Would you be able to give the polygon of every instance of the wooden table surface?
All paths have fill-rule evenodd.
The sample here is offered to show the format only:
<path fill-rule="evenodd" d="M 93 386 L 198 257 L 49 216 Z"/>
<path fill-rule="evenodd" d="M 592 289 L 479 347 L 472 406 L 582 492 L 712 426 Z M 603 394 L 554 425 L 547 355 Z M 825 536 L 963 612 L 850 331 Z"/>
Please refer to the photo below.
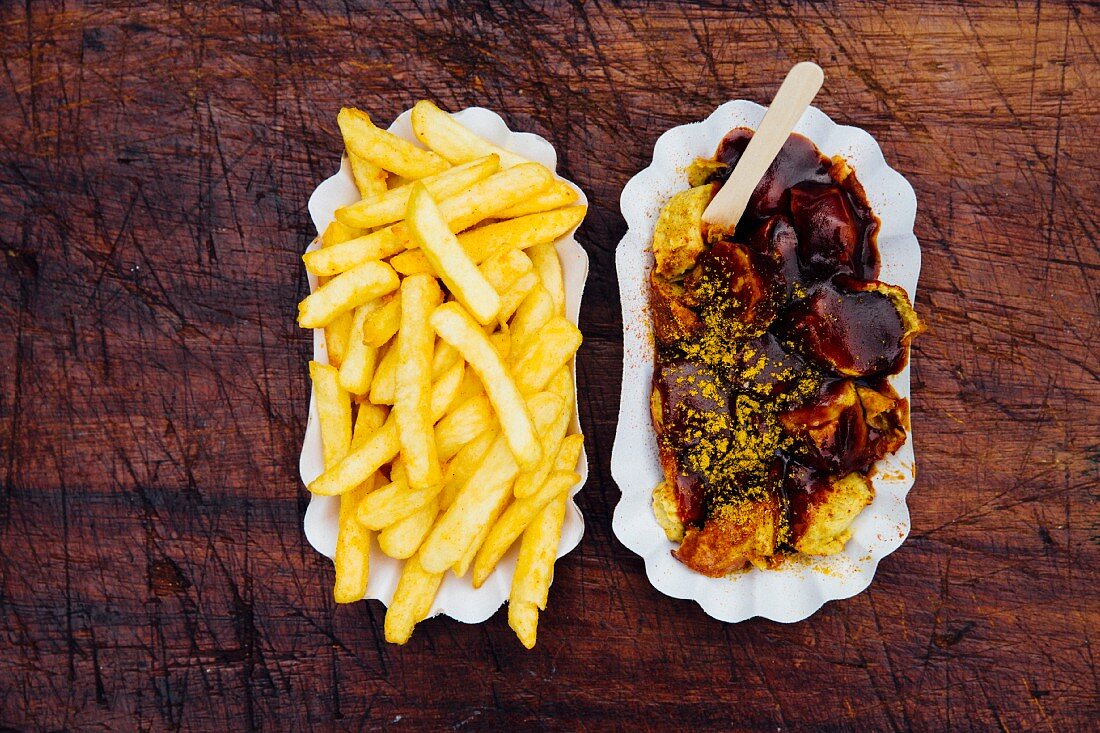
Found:
<path fill-rule="evenodd" d="M 1085 4 L 893 2 L 888 9 L 854 2 L 739 4 L 483 3 L 434 9 L 419 1 L 362 9 L 352 3 L 27 3 L 0 9 L 0 455 L 0 730 L 492 729 L 520 725 L 549 729 L 944 730 L 1084 730 L 1097 723 L 1100 530 L 1100 383 L 1096 356 L 1100 202 L 1100 9 Z M 913 390 L 918 479 L 909 498 L 913 533 L 881 566 L 870 589 L 790 626 L 759 619 L 729 626 L 651 588 L 640 561 L 613 537 L 609 521 L 619 493 L 608 469 L 619 396 L 621 324 L 612 253 L 625 228 L 617 197 L 664 129 L 700 118 L 726 99 L 766 100 L 793 61 L 819 60 L 828 76 L 817 104 L 835 119 L 868 130 L 916 188 L 924 263 L 917 305 L 931 328 L 914 345 Z M 380 603 L 333 606 L 331 563 L 307 546 L 300 526 L 307 499 L 296 470 L 307 405 L 310 338 L 293 320 L 307 282 L 298 256 L 313 235 L 305 201 L 341 155 L 334 114 L 354 103 L 386 122 L 423 96 L 451 109 L 480 104 L 555 143 L 562 172 L 585 188 L 593 205 L 579 236 L 592 257 L 578 370 L 591 476 L 580 500 L 588 528 L 579 549 L 560 562 L 535 651 L 521 649 L 500 612 L 481 626 L 431 619 L 401 649 L 382 642 Z"/>

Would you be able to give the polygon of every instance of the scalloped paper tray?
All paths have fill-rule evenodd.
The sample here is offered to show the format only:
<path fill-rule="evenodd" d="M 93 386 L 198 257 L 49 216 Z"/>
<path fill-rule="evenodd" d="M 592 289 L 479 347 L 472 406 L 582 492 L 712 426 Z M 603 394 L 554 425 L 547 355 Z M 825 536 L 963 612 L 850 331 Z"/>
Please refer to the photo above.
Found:
<path fill-rule="evenodd" d="M 447 573 L 428 617 L 443 614 L 466 623 L 478 623 L 490 617 L 508 597 L 514 572 L 517 549 L 512 547 L 480 589 L 474 589 L 469 577 L 459 578 Z M 472 107 L 452 115 L 471 130 L 499 146 L 556 170 L 556 152 L 548 141 L 535 134 L 512 132 L 497 114 L 484 108 Z M 360 198 L 345 157 L 337 174 L 324 181 L 309 199 L 309 212 L 319 234 L 334 220 L 334 209 L 356 202 Z M 588 256 L 571 231 L 555 243 L 562 262 L 566 299 L 566 317 L 577 324 L 582 294 L 588 271 Z M 339 497 L 312 496 L 303 522 L 307 539 L 318 552 L 332 559 L 336 547 Z M 404 564 L 381 553 L 375 541 L 371 549 L 369 582 L 365 598 L 381 600 L 388 607 Z M 322 449 L 315 405 L 311 395 L 308 421 L 300 459 L 300 472 L 303 482 L 308 485 L 323 469 Z M 578 546 L 584 530 L 584 519 L 572 498 L 568 505 L 558 552 L 559 558 Z M 410 122 L 411 111 L 406 111 L 394 121 L 388 130 L 417 144 Z M 323 328 L 314 331 L 314 359 L 328 364 Z M 588 476 L 587 457 L 583 450 L 575 470 L 582 477 L 572 491 L 574 495 L 582 488 Z M 581 432 L 576 413 L 569 430 L 570 434 Z M 584 192 L 570 182 L 579 193 L 578 203 L 588 205 Z M 311 292 L 317 285 L 316 277 L 308 275 Z M 306 251 L 320 246 L 316 239 Z"/>
<path fill-rule="evenodd" d="M 709 616 L 730 623 L 758 616 L 786 623 L 806 619 L 827 601 L 852 597 L 870 584 L 879 561 L 900 546 L 911 528 L 905 498 L 916 476 L 911 433 L 901 450 L 876 464 L 873 479 L 876 497 L 852 524 L 852 537 L 842 553 L 828 557 L 794 557 L 775 570 L 751 570 L 716 579 L 690 571 L 670 554 L 674 548 L 654 518 L 651 506 L 652 490 L 662 479 L 655 438 L 648 415 L 654 351 L 648 306 L 648 281 L 653 262 L 650 244 L 658 213 L 672 195 L 687 188 L 685 169 L 696 157 L 711 157 L 723 137 L 735 127 L 757 128 L 766 108 L 744 100 L 725 103 L 702 122 L 675 127 L 657 140 L 651 165 L 632 178 L 622 192 L 620 206 L 629 228 L 615 251 L 624 327 L 624 360 L 620 412 L 610 468 L 623 494 L 614 512 L 613 529 L 620 541 L 645 560 L 646 572 L 653 586 L 664 594 L 697 602 Z M 794 129 L 812 140 L 826 156 L 842 155 L 854 169 L 882 226 L 877 238 L 882 260 L 880 280 L 902 286 L 913 300 L 920 268 L 920 249 L 913 230 L 917 202 L 911 185 L 887 164 L 875 140 L 861 129 L 839 125 L 812 106 Z M 910 398 L 909 367 L 889 380 L 900 396 Z"/>

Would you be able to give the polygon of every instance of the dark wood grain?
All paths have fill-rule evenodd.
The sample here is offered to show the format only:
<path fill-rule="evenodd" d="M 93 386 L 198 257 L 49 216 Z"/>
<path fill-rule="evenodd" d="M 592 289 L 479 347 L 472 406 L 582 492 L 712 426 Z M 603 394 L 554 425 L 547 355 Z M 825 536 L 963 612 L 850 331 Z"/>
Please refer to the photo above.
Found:
<path fill-rule="evenodd" d="M 17 730 L 488 729 L 523 725 L 541 729 L 972 730 L 1086 730 L 1099 718 L 1095 630 L 1100 622 L 1100 383 L 1096 358 L 1100 221 L 1100 10 L 1087 4 L 894 2 L 887 8 L 860 3 L 628 4 L 396 3 L 391 7 L 276 1 L 250 4 L 4 3 L 0 12 L 0 494 L 0 728 Z M 818 104 L 836 120 L 869 130 L 916 189 L 924 262 L 918 305 L 931 328 L 914 346 L 914 419 L 919 475 L 910 499 L 914 533 L 864 593 L 790 626 L 759 620 L 727 626 L 649 586 L 641 562 L 613 538 L 609 517 L 619 494 L 608 470 L 619 392 L 621 330 L 612 252 L 624 229 L 618 194 L 669 126 L 702 118 L 727 98 L 766 100 L 788 66 L 803 58 L 816 58 L 828 73 Z M 594 206 L 579 235 L 592 257 L 579 374 L 592 474 L 581 500 L 588 528 L 580 548 L 561 562 L 534 652 L 522 650 L 500 614 L 476 627 L 440 618 L 424 623 L 404 649 L 381 642 L 382 606 L 373 602 L 338 608 L 331 601 L 332 566 L 305 543 L 300 525 L 307 498 L 296 472 L 306 413 L 309 338 L 293 321 L 306 284 L 298 255 L 313 235 L 304 205 L 341 154 L 334 113 L 351 102 L 387 121 L 422 96 L 453 109 L 479 103 L 556 144 L 562 172 L 585 188 Z"/>

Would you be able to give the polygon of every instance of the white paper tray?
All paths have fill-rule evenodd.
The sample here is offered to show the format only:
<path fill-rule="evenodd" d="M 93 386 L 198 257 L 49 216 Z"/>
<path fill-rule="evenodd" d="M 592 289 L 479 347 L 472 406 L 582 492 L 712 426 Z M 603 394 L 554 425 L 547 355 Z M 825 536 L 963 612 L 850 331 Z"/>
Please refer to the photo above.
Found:
<path fill-rule="evenodd" d="M 480 589 L 474 589 L 469 576 L 457 578 L 448 572 L 428 616 L 443 614 L 466 623 L 478 623 L 490 617 L 508 597 L 514 571 L 517 548 L 512 547 Z M 548 141 L 536 134 L 512 132 L 497 114 L 484 108 L 472 107 L 452 115 L 471 130 L 499 146 L 556 170 L 556 152 Z M 319 234 L 334 220 L 334 209 L 360 200 L 349 167 L 345 158 L 338 172 L 320 185 L 309 199 L 309 212 Z M 566 299 L 566 317 L 577 324 L 583 290 L 588 273 L 588 256 L 571 232 L 555 243 L 562 262 Z M 305 534 L 311 545 L 326 557 L 332 558 L 336 547 L 339 497 L 312 496 L 304 521 Z M 403 562 L 385 556 L 374 542 L 370 562 L 370 576 L 365 598 L 380 600 L 388 606 L 398 581 Z M 307 486 L 323 469 L 322 449 L 315 405 L 311 396 L 308 421 L 300 460 L 300 477 Z M 572 499 L 568 504 L 558 555 L 563 556 L 577 546 L 584 532 L 583 516 Z M 417 144 L 410 122 L 411 111 L 406 111 L 389 127 L 390 131 Z M 323 329 L 314 330 L 314 360 L 328 362 Z M 575 469 L 582 479 L 572 491 L 573 495 L 582 488 L 588 476 L 587 458 L 583 449 Z M 570 434 L 581 432 L 576 414 L 569 430 Z M 584 192 L 570 182 L 579 193 L 578 203 L 588 205 Z M 316 277 L 308 275 L 311 292 L 317 285 Z M 306 251 L 320 246 L 316 239 Z"/>
<path fill-rule="evenodd" d="M 657 140 L 651 165 L 632 178 L 622 192 L 620 204 L 629 229 L 615 251 L 624 327 L 624 357 L 621 405 L 610 468 L 623 494 L 614 512 L 613 529 L 619 540 L 645 560 L 646 572 L 653 586 L 666 595 L 696 601 L 710 617 L 733 623 L 757 616 L 790 623 L 810 616 L 827 601 L 854 596 L 870 584 L 879 561 L 900 546 L 911 528 L 905 498 L 913 483 L 915 467 L 911 430 L 902 449 L 876 464 L 873 479 L 876 497 L 852 524 L 852 537 L 842 553 L 829 557 L 793 558 L 776 570 L 751 570 L 715 580 L 686 568 L 670 554 L 676 546 L 668 540 L 652 514 L 652 490 L 663 478 L 649 415 L 649 401 L 654 349 L 648 305 L 648 277 L 654 261 L 649 247 L 658 213 L 672 195 L 688 187 L 684 169 L 697 157 L 711 157 L 724 136 L 735 127 L 757 128 L 766 108 L 743 100 L 725 103 L 702 122 L 674 127 Z M 810 107 L 794 130 L 811 139 L 826 156 L 843 155 L 854 169 L 872 207 L 883 224 L 877 238 L 882 261 L 880 280 L 902 286 L 913 300 L 920 267 L 920 249 L 913 230 L 917 202 L 911 185 L 886 164 L 879 146 L 865 130 L 838 125 L 818 109 Z M 889 380 L 900 396 L 910 397 L 909 367 Z"/>

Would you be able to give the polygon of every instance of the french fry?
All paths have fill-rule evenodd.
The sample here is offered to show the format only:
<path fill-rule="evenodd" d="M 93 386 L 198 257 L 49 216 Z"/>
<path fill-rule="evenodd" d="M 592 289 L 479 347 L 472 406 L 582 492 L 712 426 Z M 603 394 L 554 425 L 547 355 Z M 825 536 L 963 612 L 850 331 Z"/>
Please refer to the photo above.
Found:
<path fill-rule="evenodd" d="M 403 644 L 408 641 L 416 624 L 425 619 L 430 611 L 433 602 L 443 578 L 443 573 L 430 573 L 424 570 L 419 561 L 418 555 L 414 555 L 405 562 L 398 584 L 384 620 L 384 632 L 386 640 L 392 643 Z"/>
<path fill-rule="evenodd" d="M 561 444 L 564 439 L 573 415 L 573 394 L 569 389 L 563 394 L 561 389 L 549 389 L 563 398 L 568 406 L 540 437 L 543 448 L 543 457 L 534 470 L 519 473 L 513 488 L 516 498 L 524 498 L 533 495 L 541 486 L 553 468 Z M 568 370 L 563 369 L 559 373 L 565 375 L 568 382 Z"/>
<path fill-rule="evenodd" d="M 363 235 L 362 231 L 358 229 L 344 225 L 338 221 L 331 221 L 321 236 L 321 248 L 329 247 L 357 238 Z"/>
<path fill-rule="evenodd" d="M 409 197 L 413 184 L 407 184 L 398 188 L 383 191 L 380 195 L 335 210 L 336 219 L 347 226 L 363 229 L 385 226 L 405 218 Z M 499 167 L 499 158 L 493 154 L 444 171 L 420 180 L 435 201 L 456 195 L 474 183 L 496 172 Z"/>
<path fill-rule="evenodd" d="M 443 417 L 435 427 L 434 435 L 438 454 L 441 461 L 449 461 L 468 443 L 492 427 L 495 421 L 488 398 L 483 394 L 463 402 Z"/>
<path fill-rule="evenodd" d="M 378 429 L 358 448 L 349 452 L 344 459 L 324 472 L 309 485 L 308 490 L 319 495 L 340 495 L 351 491 L 396 456 L 400 449 L 396 420 L 391 412 L 382 426 Z M 463 375 L 463 364 L 455 364 L 437 383 L 432 385 L 431 410 L 433 423 L 443 416 L 444 411 L 451 402 Z"/>
<path fill-rule="evenodd" d="M 352 418 L 350 396 L 339 384 L 339 373 L 334 367 L 311 360 L 309 366 L 322 441 L 324 466 L 328 468 L 337 464 L 346 456 L 351 442 L 352 432 Z"/>
<path fill-rule="evenodd" d="M 530 292 L 517 309 L 514 317 L 510 323 L 510 329 L 516 353 L 521 354 L 526 350 L 528 345 L 554 314 L 554 304 L 549 292 L 539 284 Z"/>
<path fill-rule="evenodd" d="M 338 523 L 338 533 L 336 549 L 333 557 L 335 570 L 334 599 L 336 603 L 352 603 L 364 597 L 369 579 L 369 564 L 371 533 L 360 524 L 356 516 L 356 507 L 363 497 L 375 489 L 378 473 L 350 492 L 340 497 L 340 513 Z"/>
<path fill-rule="evenodd" d="M 339 314 L 323 328 L 329 364 L 337 368 L 341 366 L 346 355 L 350 344 L 351 329 L 353 325 L 354 318 L 351 310 Z"/>
<path fill-rule="evenodd" d="M 379 489 L 365 495 L 359 503 L 357 511 L 358 521 L 367 529 L 380 530 L 418 511 L 438 496 L 442 488 L 442 483 L 421 489 L 413 488 L 404 480 L 395 480 Z"/>
<path fill-rule="evenodd" d="M 554 179 L 553 173 L 543 165 L 536 163 L 522 163 L 506 170 L 502 170 L 475 183 L 458 195 L 439 202 L 440 212 L 452 232 L 459 233 L 488 218 L 495 217 L 498 212 L 525 200 L 550 185 Z"/>
<path fill-rule="evenodd" d="M 439 511 L 439 497 L 437 496 L 420 509 L 406 517 L 384 528 L 378 535 L 379 548 L 388 556 L 395 559 L 406 559 L 415 554 L 433 525 Z"/>
<path fill-rule="evenodd" d="M 536 163 L 525 163 L 508 170 L 501 171 L 479 181 L 454 196 L 441 200 L 438 205 L 439 211 L 452 233 L 461 232 L 494 215 L 499 211 L 533 195 L 553 181 L 553 175 L 546 167 Z M 307 253 L 302 257 L 307 270 L 318 275 L 333 275 L 343 272 L 367 261 L 379 260 L 394 256 L 408 248 L 411 244 L 406 222 L 398 222 L 358 238 Z"/>
<path fill-rule="evenodd" d="M 471 544 L 511 495 L 512 483 L 519 469 L 504 436 L 496 440 L 480 466 L 461 489 L 452 503 L 437 522 L 421 548 L 420 559 L 425 569 L 431 572 L 442 572 L 462 558 Z M 553 422 L 564 408 L 564 402 L 557 394 L 539 393 L 531 398 L 529 408 L 534 417 L 536 427 L 540 432 Z"/>
<path fill-rule="evenodd" d="M 399 356 L 396 337 L 379 350 L 379 355 L 368 396 L 370 402 L 379 405 L 394 405 L 396 392 L 396 373 Z"/>
<path fill-rule="evenodd" d="M 423 253 L 454 296 L 483 325 L 491 322 L 499 310 L 500 301 L 497 293 L 466 254 L 443 218 L 426 188 L 419 184 L 415 184 L 409 200 L 407 224 L 411 240 Z"/>
<path fill-rule="evenodd" d="M 435 279 L 428 275 L 415 275 L 406 278 L 401 285 L 402 310 L 400 327 L 397 336 L 398 363 L 396 371 L 395 408 L 402 458 L 409 475 L 409 486 L 414 489 L 425 489 L 441 484 L 442 476 L 433 434 L 430 406 L 432 378 L 432 360 L 435 336 L 425 325 L 431 314 L 442 300 L 442 293 Z"/>
<path fill-rule="evenodd" d="M 527 251 L 542 284 L 550 294 L 555 306 L 555 312 L 559 315 L 565 315 L 565 294 L 562 266 L 554 244 L 540 244 L 530 247 Z"/>
<path fill-rule="evenodd" d="M 458 561 L 452 567 L 452 571 L 456 577 L 461 578 L 465 576 L 474 561 L 479 550 L 498 520 L 510 504 L 510 499 L 506 494 L 493 509 L 486 522 Z"/>
<path fill-rule="evenodd" d="M 498 316 L 499 321 L 503 323 L 509 321 L 527 296 L 540 284 L 538 276 L 533 272 L 528 272 L 517 279 L 501 296 L 501 306 Z"/>
<path fill-rule="evenodd" d="M 349 163 L 355 184 L 362 199 L 368 200 L 387 192 L 387 173 L 376 165 L 354 154 L 348 153 Z"/>
<path fill-rule="evenodd" d="M 521 469 L 528 470 L 534 467 L 541 456 L 541 449 L 527 406 L 510 374 L 489 340 L 470 316 L 456 303 L 447 303 L 436 309 L 430 320 L 431 326 L 442 339 L 455 347 L 480 378 L 501 424 L 508 444 Z"/>
<path fill-rule="evenodd" d="M 352 327 L 348 338 L 349 342 L 344 359 L 340 366 L 340 384 L 347 392 L 357 395 L 366 394 L 370 388 L 377 362 L 378 350 L 374 347 L 366 345 L 363 340 L 363 329 L 365 321 L 372 317 L 379 307 L 377 301 L 360 306 L 355 310 Z"/>
<path fill-rule="evenodd" d="M 455 165 L 491 154 L 499 155 L 502 168 L 508 168 L 527 161 L 523 157 L 495 145 L 477 135 L 464 126 L 456 119 L 429 101 L 423 99 L 414 106 L 411 120 L 414 133 L 418 140 Z"/>
<path fill-rule="evenodd" d="M 376 348 L 380 348 L 395 335 L 400 324 L 400 292 L 399 290 L 384 298 L 382 304 L 363 325 L 363 340 L 365 344 Z"/>
<path fill-rule="evenodd" d="M 447 412 L 451 405 L 455 404 L 455 400 L 464 381 L 466 363 L 459 358 L 443 371 L 438 377 L 433 379 L 431 410 L 431 424 L 438 422 Z"/>
<path fill-rule="evenodd" d="M 418 249 L 412 249 L 400 253 L 389 259 L 389 263 L 399 274 L 406 275 L 419 274 L 423 273 L 435 275 L 435 270 L 422 251 Z"/>
<path fill-rule="evenodd" d="M 371 261 L 358 266 L 332 279 L 320 286 L 299 304 L 298 324 L 303 328 L 318 328 L 326 325 L 339 315 L 395 290 L 399 284 L 397 274 L 387 264 Z"/>
<path fill-rule="evenodd" d="M 437 380 L 452 367 L 456 363 L 461 360 L 461 356 L 451 345 L 440 339 L 433 339 L 435 343 L 431 367 L 431 371 L 433 382 Z"/>
<path fill-rule="evenodd" d="M 574 203 L 578 197 L 576 189 L 562 179 L 556 179 L 553 183 L 542 191 L 523 202 L 498 213 L 496 218 L 507 219 L 553 210 Z"/>
<path fill-rule="evenodd" d="M 407 178 L 421 178 L 441 172 L 449 167 L 447 161 L 435 153 L 417 147 L 411 143 L 387 131 L 377 128 L 366 113 L 353 108 L 342 108 L 336 118 L 347 149 L 351 153 L 385 170 Z"/>
<path fill-rule="evenodd" d="M 526 498 L 518 499 L 510 504 L 493 526 L 478 552 L 474 563 L 473 586 L 478 589 L 493 571 L 500 559 L 538 513 L 557 496 L 565 492 L 579 481 L 579 475 L 573 472 L 561 471 L 551 473 L 537 492 Z"/>
<path fill-rule="evenodd" d="M 491 257 L 481 264 L 478 268 L 482 275 L 497 292 L 502 295 L 522 276 L 532 271 L 534 267 L 531 258 L 519 250 L 509 249 Z"/>
<path fill-rule="evenodd" d="M 549 321 L 540 331 L 537 338 L 528 343 L 525 350 L 514 363 L 512 371 L 516 376 L 516 385 L 522 394 L 529 394 L 542 389 L 553 374 L 569 362 L 581 344 L 582 336 L 576 326 L 563 317 L 557 316 Z"/>
<path fill-rule="evenodd" d="M 524 250 L 537 244 L 553 242 L 573 229 L 582 221 L 587 210 L 585 206 L 573 206 L 561 209 L 529 215 L 485 225 L 459 234 L 459 241 L 473 261 L 480 263 L 503 250 L 511 248 Z M 500 216 L 499 210 L 493 216 Z"/>
<path fill-rule="evenodd" d="M 409 244 L 404 223 L 398 223 L 374 231 L 321 249 L 305 253 L 302 258 L 304 265 L 309 272 L 319 276 L 329 276 L 339 274 L 366 262 L 385 259 L 405 250 Z"/>
<path fill-rule="evenodd" d="M 480 264 L 478 268 L 481 273 L 501 296 L 523 275 L 533 270 L 533 265 L 529 257 L 520 250 L 507 248 Z M 438 274 L 422 249 L 411 249 L 391 258 L 389 262 L 396 271 L 404 275 L 424 273 Z"/>
<path fill-rule="evenodd" d="M 390 410 L 385 406 L 368 403 L 361 403 L 357 410 L 351 444 L 351 450 L 356 450 L 378 430 L 383 426 Z"/>
<path fill-rule="evenodd" d="M 495 428 L 491 428 L 463 447 L 449 463 L 446 470 L 444 488 L 440 495 L 440 509 L 447 509 L 453 502 L 454 498 L 482 463 L 489 450 L 499 436 L 499 431 Z"/>
<path fill-rule="evenodd" d="M 525 647 L 529 649 L 536 645 L 538 612 L 545 609 L 550 584 L 560 542 L 568 495 L 564 492 L 543 508 L 524 532 L 510 594 L 508 616 L 509 624 Z"/>

